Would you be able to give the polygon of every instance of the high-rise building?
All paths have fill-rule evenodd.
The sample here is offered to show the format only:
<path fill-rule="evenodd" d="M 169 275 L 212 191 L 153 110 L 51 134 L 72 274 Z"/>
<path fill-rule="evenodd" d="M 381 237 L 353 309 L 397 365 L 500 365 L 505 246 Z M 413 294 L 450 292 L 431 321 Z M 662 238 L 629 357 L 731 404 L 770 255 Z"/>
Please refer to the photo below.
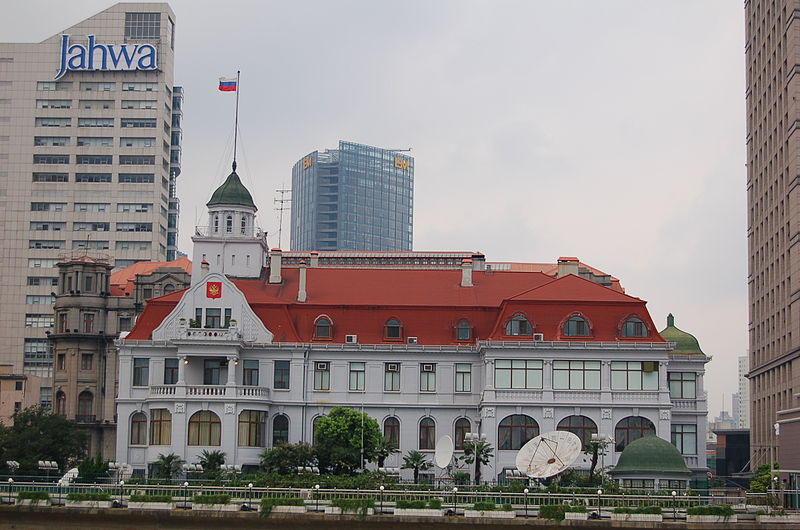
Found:
<path fill-rule="evenodd" d="M 323 152 L 315 151 L 305 156 L 293 166 L 292 178 L 291 249 L 301 251 L 411 251 L 412 244 L 414 158 L 395 150 L 378 148 L 340 140 L 338 149 L 328 149 Z"/>
<path fill-rule="evenodd" d="M 750 407 L 749 398 L 749 381 L 747 377 L 748 369 L 748 356 L 740 356 L 738 359 L 739 366 L 738 381 L 738 392 L 734 393 L 735 400 L 733 409 L 738 429 L 746 429 L 750 427 L 750 420 L 749 411 Z"/>
<path fill-rule="evenodd" d="M 0 363 L 11 363 L 17 371 L 48 377 L 53 363 L 45 332 L 54 325 L 52 306 L 58 280 L 57 262 L 81 255 L 105 254 L 117 269 L 139 261 L 165 261 L 176 254 L 178 201 L 175 195 L 175 179 L 180 171 L 180 122 L 183 91 L 173 85 L 175 15 L 166 3 L 119 3 L 38 43 L 0 43 L 0 200 L 3 237 L 0 243 L 0 270 L 4 287 L 0 292 L 3 317 L 0 321 Z M 79 292 L 84 287 L 75 284 L 71 289 Z"/>

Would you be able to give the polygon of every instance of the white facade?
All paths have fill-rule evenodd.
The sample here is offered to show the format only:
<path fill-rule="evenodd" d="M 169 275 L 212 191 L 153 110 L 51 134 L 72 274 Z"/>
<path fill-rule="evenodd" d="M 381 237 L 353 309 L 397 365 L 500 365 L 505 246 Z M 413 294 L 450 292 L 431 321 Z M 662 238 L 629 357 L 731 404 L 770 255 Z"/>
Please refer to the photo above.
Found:
<path fill-rule="evenodd" d="M 45 333 L 49 326 L 27 326 L 28 320 L 52 318 L 52 296 L 57 276 L 56 262 L 67 254 L 100 253 L 115 257 L 117 267 L 140 261 L 166 261 L 168 248 L 169 215 L 177 216 L 177 201 L 171 176 L 174 34 L 175 15 L 166 3 L 120 3 L 38 43 L 0 43 L 0 206 L 4 236 L 0 244 L 0 269 L 5 287 L 0 294 L 4 317 L 0 323 L 0 360 L 28 373 L 48 374 L 51 366 Z M 178 172 L 179 148 L 172 157 L 172 175 Z M 127 67 L 121 46 L 136 59 Z M 142 58 L 150 45 L 157 55 L 147 60 Z M 112 55 L 117 56 L 117 65 L 112 67 Z M 76 69 L 59 71 L 69 65 Z"/>
<path fill-rule="evenodd" d="M 738 359 L 738 392 L 735 394 L 736 398 L 736 406 L 734 409 L 734 418 L 737 424 L 737 428 L 746 429 L 750 429 L 750 382 L 747 376 L 749 369 L 749 360 L 747 356 L 740 356 Z"/>

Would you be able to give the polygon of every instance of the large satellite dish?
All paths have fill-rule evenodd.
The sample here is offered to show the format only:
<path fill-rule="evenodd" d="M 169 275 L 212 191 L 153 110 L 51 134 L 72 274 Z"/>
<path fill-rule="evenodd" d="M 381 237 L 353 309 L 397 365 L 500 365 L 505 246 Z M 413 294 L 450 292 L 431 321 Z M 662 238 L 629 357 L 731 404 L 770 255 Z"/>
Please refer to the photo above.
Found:
<path fill-rule="evenodd" d="M 527 442 L 519 451 L 516 458 L 517 469 L 531 478 L 546 478 L 557 474 L 568 468 L 577 458 L 581 452 L 582 444 L 580 438 L 568 431 L 552 431 L 540 435 Z"/>
<path fill-rule="evenodd" d="M 438 467 L 443 469 L 450 465 L 454 451 L 454 444 L 452 439 L 449 435 L 445 435 L 438 440 L 435 448 L 434 461 L 437 466 Z"/>

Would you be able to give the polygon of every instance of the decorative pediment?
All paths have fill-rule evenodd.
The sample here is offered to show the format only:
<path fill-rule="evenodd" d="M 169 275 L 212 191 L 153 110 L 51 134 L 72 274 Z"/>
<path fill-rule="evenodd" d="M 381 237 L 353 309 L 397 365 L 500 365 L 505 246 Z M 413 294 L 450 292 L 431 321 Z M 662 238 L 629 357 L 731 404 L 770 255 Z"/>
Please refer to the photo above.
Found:
<path fill-rule="evenodd" d="M 197 283 L 186 290 L 180 301 L 172 311 L 152 333 L 153 340 L 191 339 L 217 341 L 224 340 L 239 340 L 247 342 L 268 343 L 273 342 L 273 334 L 264 325 L 253 311 L 243 293 L 224 274 L 210 273 Z M 205 321 L 195 322 L 197 309 L 201 309 L 204 316 L 208 309 L 218 309 L 220 316 L 220 327 L 206 328 Z M 225 309 L 231 311 L 231 321 L 228 327 L 224 326 Z"/>

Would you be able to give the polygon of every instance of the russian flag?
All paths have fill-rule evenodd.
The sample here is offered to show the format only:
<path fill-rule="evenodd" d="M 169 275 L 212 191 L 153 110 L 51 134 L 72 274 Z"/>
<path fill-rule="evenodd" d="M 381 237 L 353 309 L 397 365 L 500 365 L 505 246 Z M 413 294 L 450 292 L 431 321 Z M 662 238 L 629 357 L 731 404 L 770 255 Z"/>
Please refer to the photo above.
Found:
<path fill-rule="evenodd" d="M 227 92 L 228 91 L 237 91 L 237 78 L 227 78 L 219 77 L 219 90 Z"/>

